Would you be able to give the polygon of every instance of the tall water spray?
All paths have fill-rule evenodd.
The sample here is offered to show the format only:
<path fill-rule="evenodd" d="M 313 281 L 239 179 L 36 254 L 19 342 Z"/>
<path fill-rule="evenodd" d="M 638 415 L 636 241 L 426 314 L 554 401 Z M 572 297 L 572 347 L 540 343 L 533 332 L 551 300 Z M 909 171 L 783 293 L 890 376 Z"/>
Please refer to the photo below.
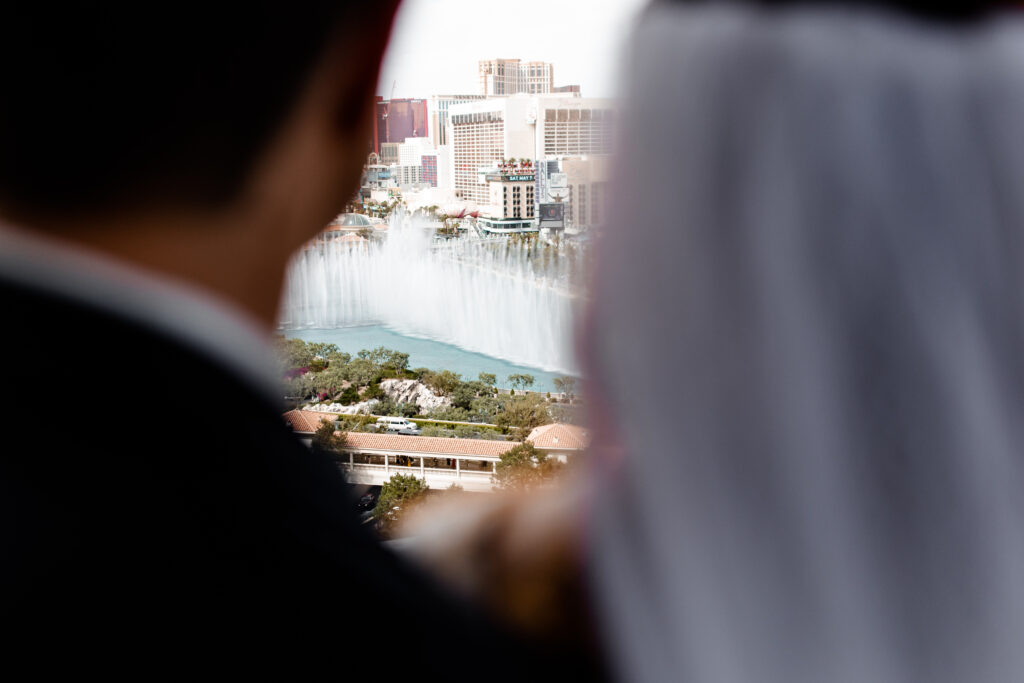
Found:
<path fill-rule="evenodd" d="M 419 227 L 413 219 L 394 219 L 384 241 L 330 240 L 307 247 L 296 256 L 289 270 L 281 325 L 287 328 L 326 328 L 375 323 L 382 324 L 404 334 L 435 339 L 512 362 L 559 372 L 576 373 L 571 341 L 572 321 L 582 257 L 580 247 L 527 239 L 506 238 L 484 239 L 467 237 L 436 241 L 432 230 Z"/>

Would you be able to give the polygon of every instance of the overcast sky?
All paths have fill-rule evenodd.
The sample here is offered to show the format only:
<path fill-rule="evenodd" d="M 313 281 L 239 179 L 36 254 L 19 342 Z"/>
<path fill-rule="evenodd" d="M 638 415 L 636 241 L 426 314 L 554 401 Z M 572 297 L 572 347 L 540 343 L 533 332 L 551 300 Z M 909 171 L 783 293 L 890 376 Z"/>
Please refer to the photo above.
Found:
<path fill-rule="evenodd" d="M 648 0 L 518 0 L 511 2 L 488 0 L 405 0 L 397 21 L 391 45 L 386 56 L 378 93 L 387 98 L 395 82 L 395 97 L 426 97 L 432 94 L 472 94 L 478 91 L 477 60 L 496 57 L 546 61 L 554 64 L 555 85 L 579 84 L 584 96 L 614 96 L 620 50 L 637 13 Z"/>

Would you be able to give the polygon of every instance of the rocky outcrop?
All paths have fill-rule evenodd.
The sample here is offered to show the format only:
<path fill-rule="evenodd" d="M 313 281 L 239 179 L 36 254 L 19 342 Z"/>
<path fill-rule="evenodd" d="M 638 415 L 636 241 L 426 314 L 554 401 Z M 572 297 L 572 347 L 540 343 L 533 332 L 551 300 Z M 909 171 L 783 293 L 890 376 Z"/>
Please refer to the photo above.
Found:
<path fill-rule="evenodd" d="M 421 414 L 425 414 L 434 409 L 450 407 L 452 401 L 447 397 L 436 395 L 425 385 L 417 380 L 385 379 L 380 382 L 380 387 L 391 400 L 397 403 L 413 403 L 417 405 Z"/>
<path fill-rule="evenodd" d="M 372 414 L 379 402 L 376 398 L 346 406 L 339 403 L 321 404 L 313 406 L 307 406 L 302 410 L 317 412 L 346 415 L 367 414 Z"/>

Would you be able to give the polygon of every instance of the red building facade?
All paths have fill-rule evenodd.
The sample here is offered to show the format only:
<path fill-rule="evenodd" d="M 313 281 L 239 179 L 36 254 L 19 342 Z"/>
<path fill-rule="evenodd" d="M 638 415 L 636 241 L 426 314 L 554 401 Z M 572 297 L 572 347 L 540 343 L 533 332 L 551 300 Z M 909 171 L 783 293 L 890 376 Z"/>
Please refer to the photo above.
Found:
<path fill-rule="evenodd" d="M 380 155 L 380 144 L 389 142 L 400 143 L 410 137 L 427 137 L 428 131 L 427 99 L 402 99 L 384 100 L 381 96 L 377 96 L 375 106 L 373 141 L 372 151 Z"/>

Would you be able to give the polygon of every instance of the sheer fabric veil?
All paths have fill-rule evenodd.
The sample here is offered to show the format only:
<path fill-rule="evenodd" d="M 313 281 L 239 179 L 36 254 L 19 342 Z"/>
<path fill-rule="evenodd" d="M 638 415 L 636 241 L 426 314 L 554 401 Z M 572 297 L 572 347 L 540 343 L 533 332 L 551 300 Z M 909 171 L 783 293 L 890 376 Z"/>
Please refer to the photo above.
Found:
<path fill-rule="evenodd" d="M 599 242 L 591 313 L 581 335 L 590 387 L 604 419 L 597 426 L 594 474 L 600 480 L 589 539 L 590 567 L 598 613 L 618 671 L 628 681 L 1024 681 L 1024 23 L 1009 15 L 964 27 L 932 25 L 865 9 L 792 9 L 767 12 L 733 5 L 653 6 L 635 32 L 627 76 L 613 217 Z"/>

